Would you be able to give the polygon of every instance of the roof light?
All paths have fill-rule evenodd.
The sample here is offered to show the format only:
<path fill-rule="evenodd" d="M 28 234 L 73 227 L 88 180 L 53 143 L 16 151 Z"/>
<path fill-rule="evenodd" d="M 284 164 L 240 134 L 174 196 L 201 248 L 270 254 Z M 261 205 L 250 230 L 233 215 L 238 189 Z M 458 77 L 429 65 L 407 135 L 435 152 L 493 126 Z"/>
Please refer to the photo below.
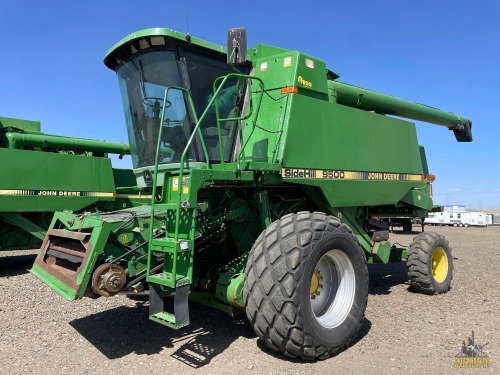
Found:
<path fill-rule="evenodd" d="M 139 41 L 139 46 L 141 50 L 144 49 L 148 48 L 149 46 L 149 45 L 146 39 L 142 39 L 140 40 Z"/>
<path fill-rule="evenodd" d="M 427 177 L 427 181 L 432 183 L 433 182 L 434 182 L 436 178 L 435 175 L 431 174 L 430 173 Z"/>
<path fill-rule="evenodd" d="M 165 45 L 165 39 L 162 37 L 154 36 L 150 38 L 151 42 L 152 45 L 154 46 Z"/>

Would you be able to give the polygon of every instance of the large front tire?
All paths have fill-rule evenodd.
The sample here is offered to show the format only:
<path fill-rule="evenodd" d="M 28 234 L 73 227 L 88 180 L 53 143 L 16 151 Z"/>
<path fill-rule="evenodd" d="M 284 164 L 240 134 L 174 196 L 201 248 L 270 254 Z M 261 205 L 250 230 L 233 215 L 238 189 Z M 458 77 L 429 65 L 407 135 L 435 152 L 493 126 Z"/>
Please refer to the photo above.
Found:
<path fill-rule="evenodd" d="M 310 360 L 327 358 L 336 354 L 352 343 L 363 321 L 366 307 L 368 291 L 368 274 L 365 255 L 351 229 L 336 218 L 320 213 L 301 212 L 297 214 L 289 214 L 271 224 L 259 237 L 251 250 L 246 268 L 243 295 L 248 318 L 256 333 L 269 347 L 288 356 Z"/>
<path fill-rule="evenodd" d="M 445 293 L 450 289 L 453 276 L 453 260 L 450 247 L 444 236 L 431 232 L 424 232 L 416 236 L 410 246 L 407 264 L 408 268 L 408 274 L 410 278 L 410 287 L 415 291 L 426 294 L 438 294 Z"/>

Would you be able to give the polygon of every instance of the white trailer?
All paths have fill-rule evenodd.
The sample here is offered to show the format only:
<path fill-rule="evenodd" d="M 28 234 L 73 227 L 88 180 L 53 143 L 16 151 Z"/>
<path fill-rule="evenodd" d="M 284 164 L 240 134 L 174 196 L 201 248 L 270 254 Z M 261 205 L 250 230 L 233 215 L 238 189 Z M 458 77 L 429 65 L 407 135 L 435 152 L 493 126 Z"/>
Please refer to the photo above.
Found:
<path fill-rule="evenodd" d="M 492 225 L 500 225 L 500 214 L 492 214 L 493 218 Z"/>
<path fill-rule="evenodd" d="M 464 226 L 483 226 L 483 227 L 487 226 L 487 216 L 485 213 L 481 212 L 465 212 L 461 214 L 461 224 Z"/>
<path fill-rule="evenodd" d="M 458 227 L 479 226 L 487 226 L 487 214 L 480 212 L 469 212 L 465 211 L 457 212 L 444 211 L 442 212 L 429 213 L 429 216 L 425 219 L 424 223 L 427 225 L 431 225 L 454 226 Z"/>
<path fill-rule="evenodd" d="M 426 218 L 424 220 L 424 224 L 427 225 L 439 225 L 443 226 L 448 225 L 453 225 L 453 224 L 450 220 L 450 212 L 446 211 L 442 211 L 444 212 L 430 212 Z"/>
<path fill-rule="evenodd" d="M 493 225 L 493 214 L 486 214 L 487 226 L 489 226 Z"/>

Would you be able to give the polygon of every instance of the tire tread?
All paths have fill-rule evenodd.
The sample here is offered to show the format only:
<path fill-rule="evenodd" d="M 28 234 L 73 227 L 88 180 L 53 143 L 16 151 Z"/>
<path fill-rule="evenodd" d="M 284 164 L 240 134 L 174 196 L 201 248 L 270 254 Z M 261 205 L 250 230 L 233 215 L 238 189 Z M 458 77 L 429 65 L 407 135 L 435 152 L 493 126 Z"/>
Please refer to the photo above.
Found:
<path fill-rule="evenodd" d="M 326 347 L 320 343 L 305 329 L 299 307 L 300 303 L 299 288 L 304 281 L 301 276 L 301 263 L 310 256 L 311 250 L 310 244 L 319 241 L 325 236 L 339 231 L 348 235 L 353 242 L 359 246 L 359 242 L 348 226 L 342 223 L 336 218 L 320 212 L 300 212 L 296 214 L 289 214 L 276 221 L 263 231 L 256 241 L 249 256 L 245 273 L 245 282 L 243 297 L 248 318 L 256 333 L 270 348 L 281 352 L 289 357 L 309 360 L 324 359 L 337 354 L 352 344 L 363 322 L 363 318 L 358 323 L 354 334 L 340 347 Z M 368 290 L 368 270 L 366 265 L 362 271 L 366 273 L 366 290 Z M 363 308 L 363 317 L 366 307 L 366 299 Z"/>
<path fill-rule="evenodd" d="M 443 236 L 433 232 L 423 232 L 416 236 L 410 246 L 408 259 L 407 261 L 408 273 L 410 280 L 410 288 L 415 291 L 425 294 L 438 294 L 445 293 L 450 290 L 451 285 L 453 266 L 451 254 L 451 249 L 447 240 Z M 447 254 L 449 261 L 449 277 L 441 284 L 436 282 L 432 274 L 432 252 L 439 246 L 443 247 Z"/>

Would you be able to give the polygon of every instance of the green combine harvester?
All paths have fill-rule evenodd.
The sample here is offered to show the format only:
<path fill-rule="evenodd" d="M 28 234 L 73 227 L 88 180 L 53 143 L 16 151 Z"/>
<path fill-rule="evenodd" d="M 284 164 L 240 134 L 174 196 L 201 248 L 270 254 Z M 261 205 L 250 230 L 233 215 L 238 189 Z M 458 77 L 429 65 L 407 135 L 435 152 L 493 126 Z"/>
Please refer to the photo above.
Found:
<path fill-rule="evenodd" d="M 368 292 L 368 263 L 408 262 L 411 289 L 430 295 L 449 291 L 453 270 L 451 248 L 443 236 L 427 232 L 417 235 L 408 249 L 391 244 L 382 217 L 424 217 L 433 207 L 430 186 L 434 178 L 429 172 L 423 147 L 418 144 L 415 125 L 392 116 L 434 123 L 452 130 L 458 142 L 472 142 L 471 121 L 464 117 L 343 83 L 320 59 L 300 52 L 259 44 L 247 50 L 244 28 L 229 30 L 228 49 L 169 29 L 158 28 L 139 31 L 128 36 L 110 49 L 103 63 L 118 75 L 137 187 L 152 198 L 150 204 L 107 213 L 56 213 L 31 272 L 68 300 L 146 291 L 149 295 L 150 320 L 177 329 L 189 325 L 188 298 L 234 315 L 245 311 L 257 335 L 271 348 L 291 357 L 322 359 L 334 355 L 352 342 L 363 322 Z M 173 308 L 165 301 L 173 296 Z"/>
<path fill-rule="evenodd" d="M 147 202 L 144 197 L 140 197 L 132 170 L 112 169 L 108 153 L 121 155 L 130 154 L 129 146 L 125 144 L 50 135 L 42 133 L 40 122 L 0 117 L 0 157 L 3 162 L 0 183 L 0 250 L 36 249 L 40 248 L 55 211 L 69 210 L 76 211 L 106 211 L 125 208 Z"/>

